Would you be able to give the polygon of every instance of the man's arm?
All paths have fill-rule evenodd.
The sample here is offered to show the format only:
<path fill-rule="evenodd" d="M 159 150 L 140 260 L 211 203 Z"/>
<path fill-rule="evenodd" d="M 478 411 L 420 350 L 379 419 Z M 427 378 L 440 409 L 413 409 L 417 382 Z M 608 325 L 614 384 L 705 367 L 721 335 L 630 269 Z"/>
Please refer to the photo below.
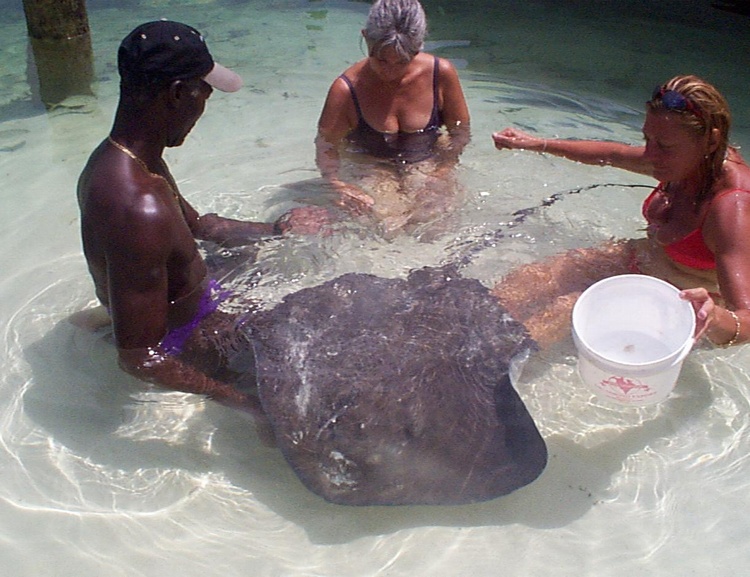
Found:
<path fill-rule="evenodd" d="M 180 201 L 184 217 L 194 237 L 198 239 L 210 241 L 224 245 L 243 244 L 252 239 L 281 234 L 282 232 L 276 222 L 268 223 L 260 223 L 238 220 L 222 217 L 215 213 L 201 215 L 181 196 Z"/>
<path fill-rule="evenodd" d="M 215 213 L 201 215 L 183 199 L 181 199 L 184 215 L 195 238 L 214 242 L 225 247 L 242 246 L 264 237 L 279 236 L 292 232 L 303 234 L 317 234 L 329 221 L 328 214 L 325 209 L 318 207 L 297 207 L 285 213 L 273 222 L 268 223 L 244 221 L 220 216 Z"/>
<path fill-rule="evenodd" d="M 232 386 L 215 380 L 174 356 L 168 355 L 158 346 L 138 349 L 126 349 L 118 348 L 118 363 L 123 370 L 143 381 L 150 382 L 168 389 L 203 395 L 223 404 L 246 411 L 257 417 L 265 417 L 259 402 L 255 397 L 244 394 Z"/>
<path fill-rule="evenodd" d="M 233 246 L 245 244 L 250 240 L 270 236 L 279 236 L 284 232 L 278 220 L 270 223 L 243 221 L 220 216 L 214 212 L 199 216 L 197 225 L 193 231 L 196 238 L 212 241 L 225 246 Z"/>

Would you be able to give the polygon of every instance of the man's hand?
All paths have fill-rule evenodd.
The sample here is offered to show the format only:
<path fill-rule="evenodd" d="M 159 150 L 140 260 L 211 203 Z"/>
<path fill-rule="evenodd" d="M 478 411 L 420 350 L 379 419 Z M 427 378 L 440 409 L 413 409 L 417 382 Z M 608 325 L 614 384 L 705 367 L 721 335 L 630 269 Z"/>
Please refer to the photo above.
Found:
<path fill-rule="evenodd" d="M 310 206 L 291 209 L 276 221 L 276 225 L 279 231 L 283 234 L 319 234 L 326 226 L 330 224 L 331 220 L 328 210 L 322 207 Z"/>

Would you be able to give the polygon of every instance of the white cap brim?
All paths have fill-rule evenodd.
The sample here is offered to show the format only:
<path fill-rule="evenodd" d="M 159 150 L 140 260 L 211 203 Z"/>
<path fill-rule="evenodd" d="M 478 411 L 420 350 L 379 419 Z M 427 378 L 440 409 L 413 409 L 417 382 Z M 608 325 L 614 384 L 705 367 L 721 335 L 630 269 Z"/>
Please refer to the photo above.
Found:
<path fill-rule="evenodd" d="M 202 79 L 216 89 L 225 92 L 235 92 L 241 88 L 243 84 L 242 78 L 238 74 L 215 62 L 213 69 Z"/>

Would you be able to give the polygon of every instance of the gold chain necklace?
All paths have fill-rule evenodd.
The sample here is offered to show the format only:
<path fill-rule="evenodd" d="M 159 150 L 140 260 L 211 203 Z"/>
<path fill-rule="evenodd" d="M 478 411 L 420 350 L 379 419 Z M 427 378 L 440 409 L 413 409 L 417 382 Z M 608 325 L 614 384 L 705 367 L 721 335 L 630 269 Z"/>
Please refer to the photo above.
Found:
<path fill-rule="evenodd" d="M 135 161 L 147 174 L 159 178 L 165 182 L 171 191 L 178 204 L 180 203 L 180 196 L 174 185 L 167 178 L 160 174 L 152 172 L 144 161 L 140 158 L 128 148 L 116 141 L 109 135 L 106 140 L 115 147 Z"/>

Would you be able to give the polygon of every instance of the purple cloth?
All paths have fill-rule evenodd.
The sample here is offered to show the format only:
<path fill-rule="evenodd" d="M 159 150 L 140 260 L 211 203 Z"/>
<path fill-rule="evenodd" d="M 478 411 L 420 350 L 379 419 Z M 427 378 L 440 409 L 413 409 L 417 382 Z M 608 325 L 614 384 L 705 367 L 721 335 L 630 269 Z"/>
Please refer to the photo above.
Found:
<path fill-rule="evenodd" d="M 200 299 L 196 313 L 192 320 L 188 323 L 179 327 L 170 330 L 162 340 L 160 345 L 167 355 L 173 355 L 180 354 L 187 340 L 198 325 L 210 314 L 217 310 L 218 306 L 231 295 L 231 291 L 222 289 L 221 285 L 214 279 L 210 279 L 206 288 Z"/>

